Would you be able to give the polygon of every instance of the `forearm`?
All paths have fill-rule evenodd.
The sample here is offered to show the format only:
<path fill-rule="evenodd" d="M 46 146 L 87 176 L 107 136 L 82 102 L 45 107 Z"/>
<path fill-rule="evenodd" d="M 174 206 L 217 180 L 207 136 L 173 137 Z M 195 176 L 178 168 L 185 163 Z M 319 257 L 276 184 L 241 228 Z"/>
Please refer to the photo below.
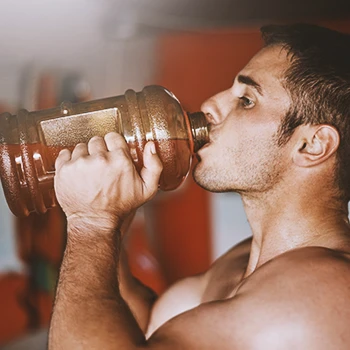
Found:
<path fill-rule="evenodd" d="M 120 252 L 120 259 L 118 271 L 118 277 L 121 295 L 130 308 L 138 323 L 143 332 L 146 333 L 148 326 L 150 318 L 152 308 L 157 298 L 156 293 L 146 286 L 141 282 L 134 277 L 130 271 L 127 254 L 124 245 Z"/>
<path fill-rule="evenodd" d="M 53 350 L 60 349 L 114 349 L 119 348 L 132 349 L 145 343 L 145 337 L 121 295 L 117 275 L 120 244 L 116 235 L 109 232 L 99 232 L 98 236 L 95 232 L 90 235 L 89 228 L 79 228 L 79 233 L 68 232 L 68 241 L 61 269 L 53 314 L 51 323 L 49 339 L 49 349 Z M 70 226 L 68 231 L 73 230 Z"/>

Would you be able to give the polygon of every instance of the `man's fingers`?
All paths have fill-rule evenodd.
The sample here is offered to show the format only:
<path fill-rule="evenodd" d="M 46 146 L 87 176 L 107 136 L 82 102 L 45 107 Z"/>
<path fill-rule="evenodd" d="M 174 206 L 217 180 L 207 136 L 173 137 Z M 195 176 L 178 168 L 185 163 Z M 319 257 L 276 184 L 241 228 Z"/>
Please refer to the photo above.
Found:
<path fill-rule="evenodd" d="M 88 151 L 87 145 L 84 143 L 80 143 L 76 145 L 72 153 L 71 160 L 74 161 L 79 158 L 83 156 L 87 156 L 89 154 Z"/>
<path fill-rule="evenodd" d="M 88 143 L 88 152 L 90 155 L 107 152 L 107 149 L 106 144 L 103 137 L 95 136 L 93 138 L 92 137 Z"/>
<path fill-rule="evenodd" d="M 128 150 L 128 147 L 125 140 L 123 136 L 115 132 L 111 132 L 107 134 L 106 134 L 104 138 L 107 148 L 110 151 L 114 151 L 121 148 Z"/>
<path fill-rule="evenodd" d="M 149 197 L 153 196 L 156 192 L 158 188 L 159 179 L 163 168 L 162 164 L 157 154 L 154 142 L 150 141 L 145 145 L 143 158 L 144 166 L 141 172 L 141 177 L 143 181 L 145 186 L 144 191 L 146 196 Z"/>
<path fill-rule="evenodd" d="M 57 158 L 56 157 L 55 166 L 56 172 L 59 171 L 63 164 L 71 160 L 71 153 L 68 149 L 64 149 L 62 150 L 61 150 Z"/>

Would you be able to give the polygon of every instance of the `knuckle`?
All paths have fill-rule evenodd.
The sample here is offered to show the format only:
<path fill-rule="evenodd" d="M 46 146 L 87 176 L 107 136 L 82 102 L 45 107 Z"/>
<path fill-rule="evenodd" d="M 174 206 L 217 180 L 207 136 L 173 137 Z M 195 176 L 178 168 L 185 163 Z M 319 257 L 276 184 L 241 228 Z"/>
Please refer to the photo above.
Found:
<path fill-rule="evenodd" d="M 162 162 L 159 160 L 156 162 L 156 166 L 157 170 L 162 171 L 164 167 L 163 166 Z"/>
<path fill-rule="evenodd" d="M 119 158 L 125 157 L 125 153 L 122 148 L 118 148 L 114 150 L 113 149 L 113 153 L 114 157 L 118 159 Z"/>
<path fill-rule="evenodd" d="M 116 160 L 117 166 L 122 168 L 124 170 L 131 170 L 133 166 L 133 164 L 131 160 L 124 151 L 125 150 L 119 149 L 115 151 L 114 154 Z"/>
<path fill-rule="evenodd" d="M 75 149 L 79 149 L 86 148 L 86 144 L 81 142 L 79 143 L 75 146 Z"/>
<path fill-rule="evenodd" d="M 132 169 L 132 164 L 130 160 L 131 159 L 129 159 L 123 155 L 120 159 L 120 166 L 124 167 L 123 168 L 123 169 L 128 170 Z"/>
<path fill-rule="evenodd" d="M 107 163 L 108 162 L 108 158 L 106 152 L 96 152 L 98 153 L 94 154 L 94 161 L 98 163 L 99 164 L 103 165 Z"/>
<path fill-rule="evenodd" d="M 80 142 L 75 146 L 78 147 L 84 147 L 87 145 L 85 143 L 81 142 Z"/>
<path fill-rule="evenodd" d="M 108 142 L 112 142 L 116 144 L 121 145 L 125 144 L 125 140 L 123 136 L 115 132 L 111 132 L 105 135 L 105 141 Z"/>
<path fill-rule="evenodd" d="M 61 149 L 58 155 L 59 156 L 61 156 L 68 153 L 69 152 L 71 152 L 66 148 L 62 148 L 64 149 Z"/>
<path fill-rule="evenodd" d="M 119 133 L 115 132 L 110 132 L 106 134 L 105 137 L 106 138 L 114 138 L 116 139 L 123 138 Z"/>
<path fill-rule="evenodd" d="M 103 138 L 99 136 L 93 136 L 89 141 L 89 143 L 99 142 L 103 141 Z"/>
<path fill-rule="evenodd" d="M 162 172 L 164 167 L 163 168 L 163 163 L 158 159 L 154 164 L 154 168 L 155 172 L 160 172 L 158 173 Z"/>
<path fill-rule="evenodd" d="M 82 157 L 80 157 L 76 159 L 74 163 L 75 163 L 75 165 L 78 169 L 82 169 L 85 165 L 86 162 L 84 158 Z"/>
<path fill-rule="evenodd" d="M 60 179 L 60 178 L 65 177 L 66 177 L 68 173 L 69 175 L 70 167 L 68 164 L 63 164 L 59 170 L 57 171 L 55 175 Z"/>

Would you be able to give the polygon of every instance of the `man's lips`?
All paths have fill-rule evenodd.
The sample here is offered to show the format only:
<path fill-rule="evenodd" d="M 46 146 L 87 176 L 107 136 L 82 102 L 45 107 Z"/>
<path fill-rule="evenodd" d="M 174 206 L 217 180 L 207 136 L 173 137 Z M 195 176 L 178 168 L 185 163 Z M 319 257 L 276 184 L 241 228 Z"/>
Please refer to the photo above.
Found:
<path fill-rule="evenodd" d="M 198 150 L 197 153 L 204 149 L 208 147 L 215 142 L 215 133 L 213 132 L 213 128 L 212 124 L 208 124 L 209 137 L 209 141 Z"/>
<path fill-rule="evenodd" d="M 203 151 L 211 145 L 211 142 L 210 141 L 204 145 L 197 151 L 195 155 L 198 161 L 201 161 L 201 152 Z"/>
<path fill-rule="evenodd" d="M 202 146 L 197 152 L 198 153 L 202 151 L 204 149 L 210 146 L 212 142 L 210 139 L 209 142 Z"/>

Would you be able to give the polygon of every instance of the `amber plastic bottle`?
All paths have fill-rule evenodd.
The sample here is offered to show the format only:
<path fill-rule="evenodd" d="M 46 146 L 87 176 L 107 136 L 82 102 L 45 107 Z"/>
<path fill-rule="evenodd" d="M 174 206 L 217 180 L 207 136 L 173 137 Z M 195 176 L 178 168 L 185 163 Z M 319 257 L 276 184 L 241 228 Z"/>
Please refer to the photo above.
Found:
<path fill-rule="evenodd" d="M 0 175 L 7 202 L 12 212 L 18 216 L 27 215 L 31 212 L 44 213 L 56 204 L 53 184 L 55 161 L 60 150 L 64 148 L 73 149 L 75 145 L 81 142 L 87 143 L 93 136 L 103 136 L 109 132 L 114 131 L 123 135 L 129 147 L 135 166 L 139 172 L 142 167 L 142 156 L 145 143 L 151 139 L 155 142 L 158 154 L 163 164 L 163 170 L 159 185 L 160 189 L 167 191 L 175 189 L 182 183 L 189 171 L 192 155 L 209 140 L 206 119 L 202 112 L 189 114 L 184 112 L 179 102 L 171 92 L 160 86 L 147 86 L 140 92 L 129 90 L 121 96 L 74 104 L 62 103 L 60 107 L 41 111 L 31 112 L 20 110 L 16 116 L 6 113 L 0 115 Z"/>

